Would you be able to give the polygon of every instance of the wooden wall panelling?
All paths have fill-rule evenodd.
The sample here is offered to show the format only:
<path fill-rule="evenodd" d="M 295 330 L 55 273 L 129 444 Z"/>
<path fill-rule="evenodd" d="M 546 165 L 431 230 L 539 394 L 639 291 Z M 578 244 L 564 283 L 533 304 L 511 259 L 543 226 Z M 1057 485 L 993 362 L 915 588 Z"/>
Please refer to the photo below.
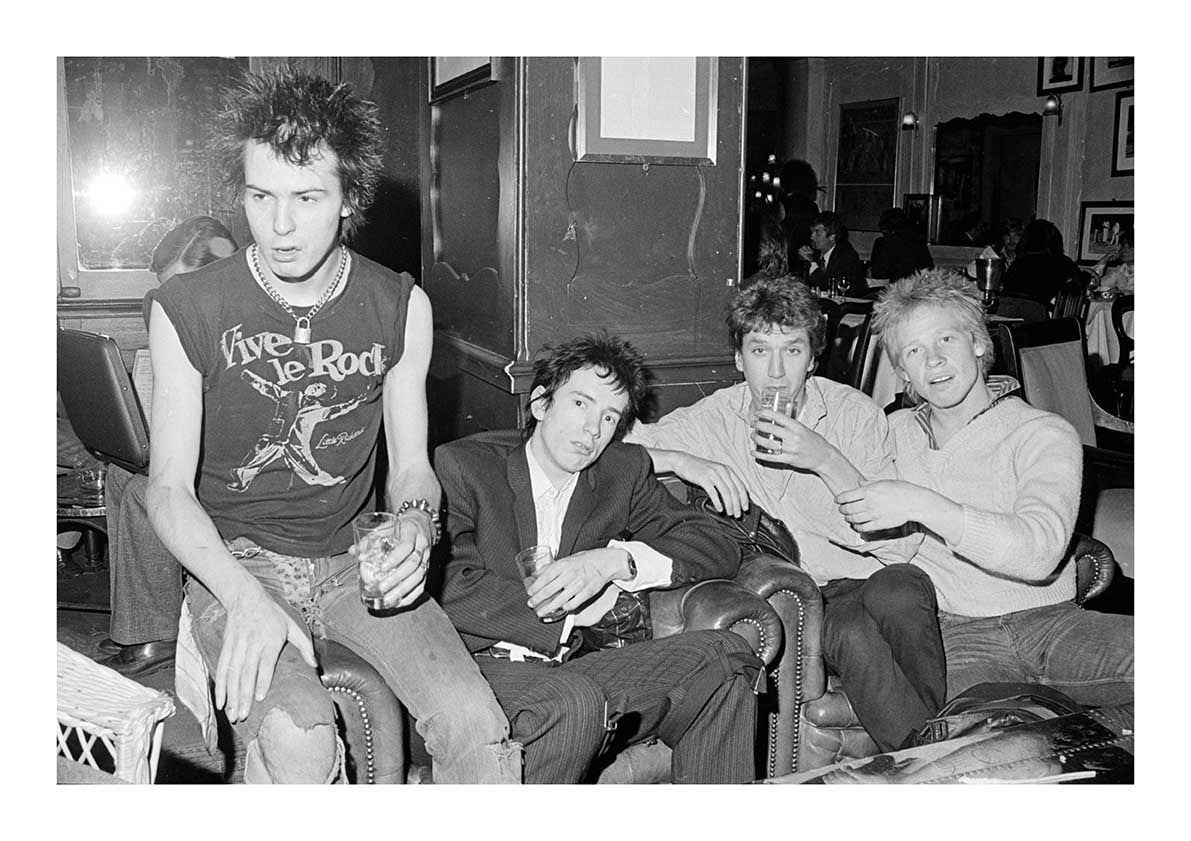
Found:
<path fill-rule="evenodd" d="M 724 305 L 738 278 L 743 119 L 743 59 L 720 59 L 717 166 L 699 167 L 573 162 L 574 62 L 569 58 L 505 58 L 501 81 L 431 108 L 430 153 L 423 162 L 425 182 L 423 254 L 430 266 L 426 285 L 436 309 L 435 358 L 432 369 L 436 434 L 448 436 L 520 421 L 534 354 L 541 346 L 601 327 L 634 341 L 659 375 L 657 405 L 672 408 L 737 379 L 725 344 Z"/>

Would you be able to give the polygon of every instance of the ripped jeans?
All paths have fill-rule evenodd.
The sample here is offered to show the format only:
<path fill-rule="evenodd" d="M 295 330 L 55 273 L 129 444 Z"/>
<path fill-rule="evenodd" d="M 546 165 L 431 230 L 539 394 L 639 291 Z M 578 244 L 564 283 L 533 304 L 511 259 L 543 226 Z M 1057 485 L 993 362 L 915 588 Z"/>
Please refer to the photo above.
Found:
<path fill-rule="evenodd" d="M 492 691 L 438 603 L 427 597 L 415 606 L 384 617 L 370 614 L 359 599 L 356 562 L 348 554 L 306 560 L 265 550 L 246 538 L 237 538 L 226 545 L 271 596 L 301 626 L 322 637 L 342 643 L 372 664 L 411 714 L 433 760 L 433 778 L 440 783 L 520 783 L 521 775 L 520 746 L 509 742 L 509 724 Z M 284 645 L 265 699 L 253 702 L 248 717 L 233 726 L 247 747 L 246 782 L 323 782 L 333 775 L 337 757 L 333 704 L 318 675 L 291 644 Z M 221 649 L 227 612 L 201 582 L 191 576 L 185 587 L 195 639 L 209 672 L 214 675 Z M 289 741 L 303 745 L 298 757 Z"/>

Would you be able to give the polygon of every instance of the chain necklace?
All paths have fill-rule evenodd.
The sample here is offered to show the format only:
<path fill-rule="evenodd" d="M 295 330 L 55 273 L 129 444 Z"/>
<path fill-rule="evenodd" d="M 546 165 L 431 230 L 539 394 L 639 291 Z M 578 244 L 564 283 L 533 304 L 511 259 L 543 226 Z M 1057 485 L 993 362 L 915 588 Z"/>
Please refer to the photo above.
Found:
<path fill-rule="evenodd" d="M 272 300 L 282 307 L 295 321 L 293 341 L 298 344 L 309 344 L 311 340 L 311 320 L 333 295 L 340 284 L 348 263 L 348 255 L 345 247 L 340 244 L 340 260 L 334 280 L 323 292 L 316 302 L 304 316 L 298 316 L 290 305 L 272 286 L 261 271 L 258 260 L 258 246 L 254 242 L 250 249 L 251 266 L 255 279 Z"/>

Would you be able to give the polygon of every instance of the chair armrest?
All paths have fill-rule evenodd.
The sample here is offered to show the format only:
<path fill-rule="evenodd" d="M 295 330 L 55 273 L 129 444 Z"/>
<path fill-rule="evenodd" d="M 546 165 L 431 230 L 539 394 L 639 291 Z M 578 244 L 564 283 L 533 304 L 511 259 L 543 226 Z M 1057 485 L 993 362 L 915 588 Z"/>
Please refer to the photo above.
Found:
<path fill-rule="evenodd" d="M 660 638 L 687 631 L 706 630 L 731 630 L 748 640 L 754 652 L 768 668 L 782 646 L 782 624 L 772 607 L 763 599 L 730 581 L 714 579 L 671 590 L 656 590 L 649 593 L 653 637 Z"/>
<path fill-rule="evenodd" d="M 1108 546 L 1092 537 L 1077 533 L 1073 537 L 1069 556 L 1076 567 L 1076 591 L 1075 602 L 1081 605 L 1104 592 L 1111 583 L 1115 575 L 1116 565 L 1114 557 Z"/>
<path fill-rule="evenodd" d="M 405 751 L 404 736 L 404 709 L 388 685 L 374 667 L 346 646 L 333 641 L 316 638 L 314 642 L 322 671 L 322 682 L 330 692 L 344 722 L 344 739 L 349 758 L 355 766 L 355 783 L 395 784 L 404 782 Z"/>
<path fill-rule="evenodd" d="M 774 556 L 757 553 L 746 553 L 735 582 L 765 600 L 773 607 L 782 622 L 785 636 L 785 649 L 780 660 L 783 671 L 797 670 L 800 677 L 799 698 L 803 702 L 820 697 L 826 690 L 826 674 L 822 652 L 823 601 L 819 588 L 810 575 L 800 568 Z"/>

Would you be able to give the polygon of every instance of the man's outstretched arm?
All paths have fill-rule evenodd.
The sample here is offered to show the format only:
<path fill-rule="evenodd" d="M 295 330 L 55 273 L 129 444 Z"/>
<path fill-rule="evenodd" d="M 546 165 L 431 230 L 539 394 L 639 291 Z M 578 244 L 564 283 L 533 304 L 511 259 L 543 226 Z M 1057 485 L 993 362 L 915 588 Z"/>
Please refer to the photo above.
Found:
<path fill-rule="evenodd" d="M 194 484 L 201 442 L 202 406 L 202 377 L 187 358 L 172 322 L 158 302 L 152 303 L 149 334 L 155 385 L 151 410 L 151 453 L 147 508 L 152 527 L 175 558 L 210 590 L 229 614 L 215 676 L 215 704 L 224 708 L 231 722 L 246 718 L 254 699 L 262 700 L 271 682 L 276 663 L 285 642 L 293 643 L 312 667 L 316 664 L 312 646 L 305 632 L 268 595 L 260 583 L 230 554 L 211 519 L 196 498 Z"/>

